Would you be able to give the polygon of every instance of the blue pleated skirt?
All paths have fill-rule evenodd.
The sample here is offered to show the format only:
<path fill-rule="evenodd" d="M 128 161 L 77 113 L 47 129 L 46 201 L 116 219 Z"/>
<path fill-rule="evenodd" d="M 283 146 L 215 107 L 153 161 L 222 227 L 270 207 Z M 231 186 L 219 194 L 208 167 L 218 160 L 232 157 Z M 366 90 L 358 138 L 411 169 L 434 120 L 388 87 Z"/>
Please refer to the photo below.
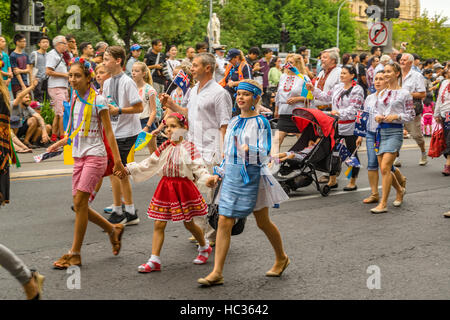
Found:
<path fill-rule="evenodd" d="M 241 174 L 242 164 L 226 164 L 225 169 L 225 175 L 222 184 L 219 203 L 219 215 L 221 215 L 232 218 L 245 218 L 253 212 L 257 201 L 259 185 L 261 176 L 260 172 L 261 168 L 256 165 L 247 165 L 247 173 L 249 177 L 249 182 L 245 185 Z"/>

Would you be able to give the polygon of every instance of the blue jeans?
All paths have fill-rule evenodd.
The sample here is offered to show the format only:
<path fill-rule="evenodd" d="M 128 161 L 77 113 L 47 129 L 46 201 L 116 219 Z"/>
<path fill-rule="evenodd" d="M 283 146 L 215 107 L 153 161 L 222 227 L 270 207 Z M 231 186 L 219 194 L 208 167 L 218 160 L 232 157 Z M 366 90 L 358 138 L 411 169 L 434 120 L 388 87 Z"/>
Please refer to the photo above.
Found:
<path fill-rule="evenodd" d="M 376 134 L 377 133 L 368 131 L 366 135 L 366 143 L 368 162 L 367 169 L 370 170 L 378 170 L 379 165 L 378 162 L 377 156 L 375 150 L 375 138 Z"/>

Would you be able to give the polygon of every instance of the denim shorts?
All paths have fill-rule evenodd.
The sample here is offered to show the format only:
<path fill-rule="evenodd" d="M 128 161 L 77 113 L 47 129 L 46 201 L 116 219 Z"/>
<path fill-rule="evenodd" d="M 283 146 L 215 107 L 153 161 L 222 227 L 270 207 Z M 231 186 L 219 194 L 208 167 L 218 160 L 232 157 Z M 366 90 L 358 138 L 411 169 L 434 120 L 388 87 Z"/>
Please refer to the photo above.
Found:
<path fill-rule="evenodd" d="M 385 153 L 396 153 L 400 151 L 403 141 L 403 128 L 382 128 L 380 134 L 381 132 L 381 138 L 379 150 L 376 155 L 381 155 Z"/>
<path fill-rule="evenodd" d="M 368 131 L 366 135 L 366 144 L 368 161 L 367 170 L 378 170 L 379 165 L 378 162 L 377 156 L 375 150 L 375 138 L 376 134 L 377 133 Z"/>

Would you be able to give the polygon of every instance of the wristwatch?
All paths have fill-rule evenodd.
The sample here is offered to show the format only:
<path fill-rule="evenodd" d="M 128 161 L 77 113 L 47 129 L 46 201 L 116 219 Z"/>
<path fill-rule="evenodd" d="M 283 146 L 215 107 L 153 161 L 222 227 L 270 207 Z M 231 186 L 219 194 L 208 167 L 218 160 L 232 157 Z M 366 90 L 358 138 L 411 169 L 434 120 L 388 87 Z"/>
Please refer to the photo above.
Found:
<path fill-rule="evenodd" d="M 118 114 L 121 115 L 122 113 L 122 108 L 121 107 L 117 108 L 119 109 Z"/>

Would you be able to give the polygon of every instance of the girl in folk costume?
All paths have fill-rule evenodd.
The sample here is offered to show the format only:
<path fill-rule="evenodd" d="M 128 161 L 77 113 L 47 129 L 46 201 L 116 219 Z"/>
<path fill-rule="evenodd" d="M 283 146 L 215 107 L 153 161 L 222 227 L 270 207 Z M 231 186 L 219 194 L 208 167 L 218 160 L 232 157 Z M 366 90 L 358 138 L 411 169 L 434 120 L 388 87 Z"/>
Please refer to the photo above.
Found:
<path fill-rule="evenodd" d="M 275 106 L 274 117 L 278 119 L 277 125 L 279 130 L 277 136 L 278 148 L 280 148 L 286 135 L 290 133 L 295 133 L 299 137 L 300 133 L 292 119 L 292 113 L 295 108 L 300 107 L 305 107 L 306 97 L 302 97 L 302 91 L 304 84 L 304 80 L 297 75 L 292 71 L 288 69 L 284 69 L 284 74 L 281 75 L 275 100 Z M 286 58 L 286 62 L 298 69 L 299 72 L 304 75 L 306 74 L 303 57 L 297 54 L 289 54 Z M 275 153 L 279 152 L 275 149 Z"/>
<path fill-rule="evenodd" d="M 69 252 L 53 263 L 54 267 L 58 269 L 65 269 L 73 265 L 81 266 L 81 258 L 80 253 L 83 240 L 86 231 L 88 220 L 102 228 L 109 236 L 113 249 L 113 254 L 118 256 L 121 246 L 121 240 L 124 226 L 119 224 L 115 225 L 110 223 L 88 205 L 89 198 L 100 179 L 106 174 L 107 168 L 111 171 L 124 171 L 116 142 L 111 126 L 109 113 L 106 99 L 96 93 L 92 85 L 92 80 L 95 76 L 90 63 L 81 58 L 75 58 L 70 66 L 69 75 L 69 81 L 74 91 L 71 101 L 71 115 L 69 120 L 68 131 L 64 139 L 59 141 L 48 148 L 46 152 L 53 152 L 68 143 L 69 138 L 73 143 L 73 150 L 72 155 L 75 161 L 72 180 L 72 193 L 74 205 L 74 211 L 76 212 L 75 227 L 72 246 Z M 111 156 L 111 152 L 114 159 L 114 168 L 111 168 Z M 105 145 L 106 141 L 110 147 L 108 152 L 109 147 Z"/>
<path fill-rule="evenodd" d="M 214 268 L 212 272 L 204 278 L 198 279 L 198 283 L 207 286 L 223 284 L 223 270 L 227 253 L 230 245 L 231 231 L 236 218 L 245 218 L 253 212 L 258 226 L 267 236 L 275 252 L 275 262 L 271 269 L 267 272 L 266 276 L 280 276 L 289 264 L 290 261 L 284 250 L 280 232 L 270 219 L 268 207 L 272 207 L 288 199 L 288 197 L 271 174 L 267 166 L 270 158 L 269 154 L 271 149 L 271 131 L 269 122 L 255 110 L 255 105 L 260 101 L 262 90 L 261 86 L 254 80 L 245 80 L 238 84 L 236 101 L 242 113 L 233 118 L 228 125 L 224 142 L 224 159 L 220 168 L 214 168 L 215 176 L 210 178 L 208 182 L 218 183 L 219 176 L 223 177 L 223 182 L 221 186 L 219 204 L 219 217 L 216 241 L 216 250 Z"/>
<path fill-rule="evenodd" d="M 11 114 L 10 97 L 8 89 L 4 80 L 0 76 L 0 208 L 9 202 L 10 190 L 10 179 L 9 162 L 18 163 L 11 139 L 10 118 Z M 0 267 L 4 268 L 21 283 L 26 295 L 27 299 L 37 300 L 41 298 L 43 281 L 45 277 L 34 270 L 30 270 L 18 256 L 8 248 L 0 243 Z"/>
<path fill-rule="evenodd" d="M 357 136 L 354 135 L 356 115 L 357 111 L 361 109 L 364 101 L 364 92 L 361 86 L 358 85 L 356 81 L 357 74 L 355 69 L 352 65 L 347 65 L 342 67 L 340 78 L 341 82 L 334 86 L 332 90 L 324 92 L 319 89 L 315 89 L 311 83 L 307 83 L 308 90 L 313 90 L 313 96 L 321 100 L 331 102 L 332 106 L 331 115 L 338 117 L 338 129 L 339 139 L 344 139 L 347 149 L 359 159 L 356 150 L 359 145 L 357 145 Z M 349 184 L 342 190 L 347 191 L 353 191 L 357 189 L 356 180 L 360 169 L 354 166 Z M 337 188 L 338 184 L 336 180 L 336 173 L 333 169 L 330 173 L 330 178 L 328 185 L 332 188 Z"/>
<path fill-rule="evenodd" d="M 183 139 L 183 135 L 187 128 L 187 119 L 179 113 L 173 113 L 164 120 L 166 127 L 166 134 L 169 140 L 165 142 L 148 158 L 139 163 L 129 163 L 126 168 L 135 182 L 142 182 L 157 174 L 163 175 L 161 179 L 151 201 L 148 211 L 149 218 L 154 219 L 154 229 L 152 245 L 152 255 L 148 261 L 137 268 L 140 273 L 147 273 L 161 270 L 160 252 L 164 241 L 164 232 L 168 221 L 183 221 L 185 226 L 192 234 L 199 243 L 198 254 L 192 263 L 197 264 L 205 264 L 213 250 L 205 238 L 202 229 L 193 221 L 193 217 L 207 215 L 207 206 L 202 196 L 193 181 L 199 185 L 206 185 L 207 180 L 211 177 L 199 153 L 194 144 Z"/>
<path fill-rule="evenodd" d="M 375 149 L 376 132 L 378 124 L 375 120 L 377 105 L 379 103 L 378 97 L 383 94 L 387 87 L 387 84 L 384 78 L 384 71 L 382 70 L 377 72 L 374 78 L 374 86 L 376 90 L 376 93 L 370 95 L 365 99 L 363 111 L 368 113 L 368 119 L 365 127 L 363 130 L 365 134 L 368 163 L 367 167 L 369 184 L 371 188 L 371 195 L 363 200 L 363 203 L 369 204 L 372 203 L 378 203 L 380 199 L 378 189 L 379 176 L 378 172 L 379 166 L 378 160 Z M 402 192 L 402 187 L 397 181 L 404 181 L 404 178 L 398 168 L 392 167 L 393 172 L 391 174 L 395 175 L 396 178 L 392 180 L 393 186 L 398 192 Z M 358 144 L 362 143 L 363 138 L 359 135 L 357 143 Z"/>
<path fill-rule="evenodd" d="M 446 148 L 444 151 L 444 157 L 446 157 L 446 162 L 444 166 L 444 170 L 441 172 L 446 176 L 450 176 L 450 81 L 448 78 L 450 72 L 446 71 L 447 79 L 442 82 L 436 102 L 434 113 L 434 115 L 436 122 L 442 124 L 444 128 L 444 132 L 446 143 Z M 450 211 L 449 214 L 450 217 Z"/>
<path fill-rule="evenodd" d="M 398 63 L 393 62 L 387 64 L 384 69 L 384 77 L 388 88 L 378 95 L 378 99 L 375 112 L 375 120 L 378 124 L 375 141 L 375 149 L 381 170 L 382 178 L 382 197 L 377 207 L 370 210 L 375 214 L 387 212 L 387 202 L 391 186 L 395 187 L 398 183 L 401 187 L 397 187 L 397 195 L 393 205 L 397 207 L 402 204 L 405 191 L 406 179 L 397 168 L 393 175 L 391 172 L 393 163 L 399 152 L 403 141 L 403 124 L 414 119 L 415 114 L 414 109 L 413 100 L 408 90 L 401 88 L 402 71 Z"/>

